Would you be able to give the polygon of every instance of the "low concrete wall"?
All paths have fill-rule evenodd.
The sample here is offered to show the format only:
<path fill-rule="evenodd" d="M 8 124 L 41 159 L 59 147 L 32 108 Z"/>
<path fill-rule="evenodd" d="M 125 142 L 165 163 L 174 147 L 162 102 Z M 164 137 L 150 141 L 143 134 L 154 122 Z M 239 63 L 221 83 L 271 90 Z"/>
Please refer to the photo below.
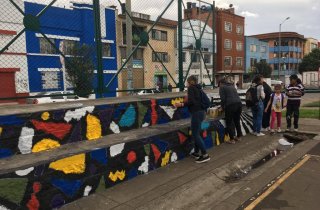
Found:
<path fill-rule="evenodd" d="M 149 98 L 139 98 L 123 99 L 119 102 L 103 100 L 84 102 L 81 107 L 73 108 L 66 108 L 70 104 L 43 105 L 37 106 L 21 106 L 24 110 L 19 109 L 11 110 L 14 114 L 5 114 L 9 109 L 0 110 L 1 133 L 0 138 L 0 146 L 2 157 L 0 161 L 0 209 L 49 209 L 56 208 L 80 198 L 135 177 L 184 158 L 190 153 L 192 146 L 189 129 L 189 114 L 187 108 L 173 109 L 172 105 L 175 101 L 182 100 L 183 95 L 179 94 L 173 95 L 159 95 Z M 201 134 L 208 148 L 221 144 L 228 138 L 224 133 L 224 120 L 216 119 L 202 124 Z M 245 134 L 251 131 L 251 118 L 249 114 L 242 113 L 242 128 Z"/>

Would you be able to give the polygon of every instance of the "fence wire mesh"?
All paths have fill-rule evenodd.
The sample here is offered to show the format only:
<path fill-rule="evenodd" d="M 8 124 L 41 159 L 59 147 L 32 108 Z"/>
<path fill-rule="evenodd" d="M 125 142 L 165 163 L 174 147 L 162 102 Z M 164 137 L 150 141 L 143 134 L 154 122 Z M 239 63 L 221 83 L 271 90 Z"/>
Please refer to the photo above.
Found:
<path fill-rule="evenodd" d="M 201 83 L 208 86 L 213 84 L 215 39 L 213 31 L 214 20 L 213 5 L 200 1 L 174 0 L 155 1 L 145 0 L 75 0 L 3 0 L 0 10 L 0 103 L 14 102 L 25 103 L 43 103 L 65 101 L 73 101 L 85 98 L 123 96 L 135 94 L 147 94 L 161 92 L 182 90 L 188 76 L 196 75 Z M 183 40 L 180 48 L 178 40 Z M 183 32 L 179 32 L 179 23 Z M 179 8 L 182 15 L 179 19 Z"/>

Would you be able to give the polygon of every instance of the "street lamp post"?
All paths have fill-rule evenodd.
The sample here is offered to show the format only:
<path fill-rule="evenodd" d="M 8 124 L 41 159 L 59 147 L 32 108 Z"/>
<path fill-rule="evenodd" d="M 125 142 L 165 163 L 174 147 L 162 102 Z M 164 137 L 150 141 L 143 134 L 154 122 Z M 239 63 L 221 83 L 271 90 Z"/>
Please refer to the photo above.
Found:
<path fill-rule="evenodd" d="M 281 64 L 280 59 L 281 61 L 282 44 L 281 46 L 281 27 L 284 22 L 290 19 L 290 17 L 287 17 L 286 19 L 279 24 L 279 37 L 278 52 L 278 80 L 280 80 L 280 76 Z"/>

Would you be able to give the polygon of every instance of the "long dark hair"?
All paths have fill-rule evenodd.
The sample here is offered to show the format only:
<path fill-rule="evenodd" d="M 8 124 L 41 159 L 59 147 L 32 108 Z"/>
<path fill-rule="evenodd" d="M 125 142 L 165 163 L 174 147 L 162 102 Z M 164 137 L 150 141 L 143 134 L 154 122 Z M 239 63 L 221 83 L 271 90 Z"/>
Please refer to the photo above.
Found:
<path fill-rule="evenodd" d="M 257 77 L 256 75 L 252 82 L 256 84 L 260 84 L 262 80 L 263 77 L 261 75 L 257 75 Z"/>

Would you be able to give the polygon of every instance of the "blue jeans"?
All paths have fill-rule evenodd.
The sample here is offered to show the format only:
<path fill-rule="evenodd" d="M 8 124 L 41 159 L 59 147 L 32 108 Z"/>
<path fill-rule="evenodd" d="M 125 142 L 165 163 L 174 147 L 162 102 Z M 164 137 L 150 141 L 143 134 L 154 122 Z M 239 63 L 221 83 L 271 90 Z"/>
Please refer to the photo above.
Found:
<path fill-rule="evenodd" d="M 195 153 L 199 153 L 199 149 L 200 150 L 202 155 L 203 155 L 207 154 L 204 142 L 200 134 L 201 130 L 201 125 L 204 120 L 205 116 L 205 111 L 198 111 L 196 112 L 191 114 L 191 126 L 192 136 L 195 142 Z"/>
<path fill-rule="evenodd" d="M 259 133 L 261 132 L 262 122 L 264 109 L 264 105 L 262 101 L 260 100 L 256 106 L 252 108 L 253 120 L 253 128 L 254 132 Z"/>

